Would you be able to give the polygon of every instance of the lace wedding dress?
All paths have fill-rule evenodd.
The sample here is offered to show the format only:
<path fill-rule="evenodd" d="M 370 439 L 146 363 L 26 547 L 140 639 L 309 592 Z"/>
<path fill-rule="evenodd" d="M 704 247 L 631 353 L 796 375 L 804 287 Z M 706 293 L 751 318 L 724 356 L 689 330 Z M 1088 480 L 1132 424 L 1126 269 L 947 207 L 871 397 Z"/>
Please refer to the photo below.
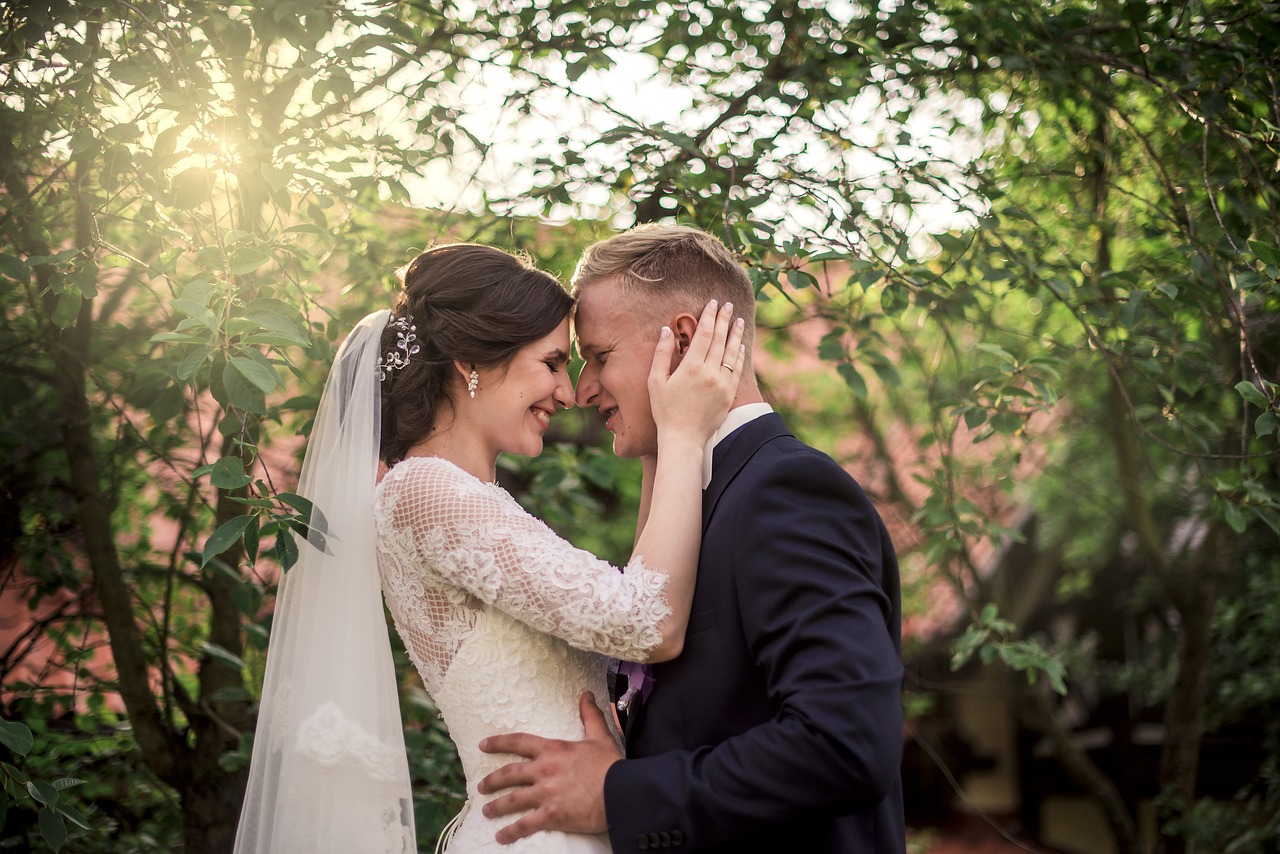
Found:
<path fill-rule="evenodd" d="M 487 820 L 478 807 L 491 798 L 476 792 L 477 781 L 516 757 L 480 753 L 477 743 L 488 735 L 520 731 L 552 738 L 579 739 L 584 735 L 577 704 L 581 691 L 592 690 L 600 704 L 607 702 L 606 674 L 609 657 L 637 660 L 661 641 L 658 625 L 671 612 L 664 594 L 666 577 L 634 558 L 621 573 L 604 561 L 571 546 L 521 507 L 505 489 L 482 481 L 438 457 L 410 457 L 397 464 L 376 488 L 374 504 L 383 592 L 396 626 L 457 747 L 467 780 L 468 805 L 447 849 L 458 854 L 486 851 L 531 854 L 599 854 L 610 851 L 607 837 L 543 832 L 506 847 L 493 840 L 497 831 L 516 817 Z"/>

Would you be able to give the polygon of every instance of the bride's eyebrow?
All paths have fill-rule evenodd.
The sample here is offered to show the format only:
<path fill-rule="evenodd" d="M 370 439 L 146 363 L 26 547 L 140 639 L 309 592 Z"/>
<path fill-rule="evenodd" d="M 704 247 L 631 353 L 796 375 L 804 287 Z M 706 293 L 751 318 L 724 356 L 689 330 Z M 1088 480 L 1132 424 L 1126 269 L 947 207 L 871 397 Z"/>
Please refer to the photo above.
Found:
<path fill-rule="evenodd" d="M 562 349 L 556 348 L 556 349 L 549 351 L 544 358 L 544 361 L 552 361 L 557 364 L 563 365 L 568 363 L 569 359 L 569 355 Z"/>

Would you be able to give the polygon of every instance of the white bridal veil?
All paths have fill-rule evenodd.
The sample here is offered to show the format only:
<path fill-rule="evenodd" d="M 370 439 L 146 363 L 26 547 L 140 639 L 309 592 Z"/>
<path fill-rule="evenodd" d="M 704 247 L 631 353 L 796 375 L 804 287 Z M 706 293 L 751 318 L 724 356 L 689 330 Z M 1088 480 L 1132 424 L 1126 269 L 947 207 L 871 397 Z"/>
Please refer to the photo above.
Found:
<path fill-rule="evenodd" d="M 314 504 L 313 530 L 294 567 L 280 580 L 249 778 L 235 845 L 235 854 L 399 854 L 416 851 L 409 774 L 389 638 L 383 612 L 372 512 L 380 431 L 380 384 L 376 378 L 381 336 L 391 312 L 385 310 L 365 316 L 342 345 L 327 380 L 306 451 L 298 492 Z"/>

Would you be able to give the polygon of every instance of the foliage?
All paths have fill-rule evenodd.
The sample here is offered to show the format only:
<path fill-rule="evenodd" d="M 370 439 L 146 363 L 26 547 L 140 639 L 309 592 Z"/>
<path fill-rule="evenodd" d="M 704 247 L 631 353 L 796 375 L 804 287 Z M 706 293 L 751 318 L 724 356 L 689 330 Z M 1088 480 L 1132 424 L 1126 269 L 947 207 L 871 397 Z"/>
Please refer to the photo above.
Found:
<path fill-rule="evenodd" d="M 63 793 L 86 781 L 70 777 L 62 777 L 49 781 L 34 779 L 14 765 L 0 762 L 3 785 L 3 800 L 0 804 L 0 827 L 13 806 L 18 805 L 36 811 L 38 832 L 45 843 L 55 851 L 60 851 L 68 836 L 68 823 L 85 830 L 91 829 L 80 811 L 70 804 Z M 23 724 L 0 719 L 0 742 L 16 757 L 27 757 L 36 742 L 30 728 Z"/>
<path fill-rule="evenodd" d="M 1244 841 L 1262 825 L 1276 788 L 1263 782 L 1243 793 L 1236 824 L 1195 798 L 1198 746 L 1207 727 L 1273 718 L 1280 686 L 1261 678 L 1277 588 L 1247 581 L 1275 577 L 1280 493 L 1276 324 L 1280 262 L 1273 3 L 910 2 L 869 7 L 801 2 L 711 3 L 606 0 L 476 5 L 313 2 L 226 6 L 200 1 L 0 6 L 0 307 L 1 550 L 9 590 L 20 590 L 57 653 L 53 670 L 32 677 L 22 643 L 0 659 L 6 699 L 45 697 L 28 723 L 122 696 L 142 767 L 180 800 L 185 848 L 224 851 L 237 811 L 277 573 L 312 520 L 290 477 L 333 346 L 354 320 L 390 300 L 390 270 L 434 238 L 476 239 L 527 250 L 565 277 L 581 244 L 617 225 L 674 216 L 717 232 L 746 259 L 761 296 L 762 351 L 782 360 L 807 347 L 818 360 L 799 395 L 778 400 L 798 430 L 853 466 L 879 505 L 912 525 L 899 547 L 908 582 L 927 592 L 940 580 L 974 620 L 953 650 L 1027 672 L 1009 687 L 1105 810 L 1123 851 L 1139 847 L 1129 803 L 1072 740 L 1050 686 L 1130 692 L 1166 723 L 1161 842 L 1169 851 L 1219 832 Z M 599 433 L 586 421 L 558 427 L 572 447 L 532 461 L 504 460 L 503 474 L 528 507 L 614 560 L 629 549 L 634 472 L 599 450 Z M 456 805 L 458 774 L 430 707 L 405 686 L 423 842 Z M 666 113 L 610 92 L 622 66 L 668 83 Z M 1060 619 L 1070 608 L 1135 626 L 1142 646 L 1109 660 L 1100 625 Z M 467 213 L 405 214 L 393 205 L 426 187 L 446 186 Z M 468 109 L 469 86 L 498 79 L 501 103 Z M 109 645 L 118 680 L 90 666 L 101 644 Z M 1274 769 L 1278 747 L 1271 733 L 1263 767 Z"/>

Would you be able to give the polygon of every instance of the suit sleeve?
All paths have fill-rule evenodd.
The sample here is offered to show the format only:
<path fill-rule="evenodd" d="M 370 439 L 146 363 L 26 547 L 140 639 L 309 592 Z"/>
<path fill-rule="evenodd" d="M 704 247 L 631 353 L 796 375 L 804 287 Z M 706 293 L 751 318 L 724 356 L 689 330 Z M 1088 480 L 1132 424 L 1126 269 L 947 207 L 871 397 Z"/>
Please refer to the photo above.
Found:
<path fill-rule="evenodd" d="M 902 745 L 901 678 L 896 566 L 880 517 L 854 482 L 828 458 L 808 450 L 774 455 L 747 508 L 735 520 L 733 569 L 749 654 L 765 676 L 773 718 L 714 746 L 615 763 L 606 780 L 606 800 L 615 852 L 635 850 L 638 833 L 628 819 L 628 805 L 643 804 L 679 823 L 685 850 L 696 850 L 750 836 L 752 829 L 869 809 L 881 801 L 898 779 Z"/>

